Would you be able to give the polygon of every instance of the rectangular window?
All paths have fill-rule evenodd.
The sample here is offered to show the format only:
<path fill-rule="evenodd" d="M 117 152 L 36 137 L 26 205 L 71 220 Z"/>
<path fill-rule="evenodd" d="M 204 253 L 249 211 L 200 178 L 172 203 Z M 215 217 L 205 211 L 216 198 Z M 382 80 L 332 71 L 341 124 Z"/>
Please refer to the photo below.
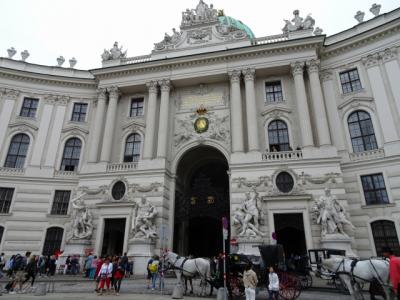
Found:
<path fill-rule="evenodd" d="M 37 115 L 36 114 L 37 109 L 39 100 L 34 98 L 24 98 L 23 104 L 21 109 L 20 116 L 24 117 L 33 118 Z"/>
<path fill-rule="evenodd" d="M 343 92 L 344 94 L 360 90 L 362 89 L 361 82 L 359 76 L 357 68 L 350 70 L 342 72 L 339 74 Z"/>
<path fill-rule="evenodd" d="M 70 191 L 60 190 L 56 190 L 55 193 L 54 199 L 51 211 L 52 216 L 53 215 L 66 215 L 68 211 L 68 209 L 70 198 Z"/>
<path fill-rule="evenodd" d="M 0 188 L 0 213 L 7 214 L 5 213 L 9 213 L 9 212 L 14 191 L 14 189 L 12 188 Z"/>
<path fill-rule="evenodd" d="M 265 83 L 266 98 L 266 102 L 269 103 L 273 103 L 282 102 L 283 100 L 283 95 L 282 90 L 281 81 L 277 81 L 273 82 L 269 82 Z"/>
<path fill-rule="evenodd" d="M 143 111 L 144 99 L 142 98 L 133 98 L 131 101 L 130 113 L 130 117 L 142 116 L 143 115 Z"/>
<path fill-rule="evenodd" d="M 377 174 L 367 175 L 361 176 L 362 185 L 366 202 L 367 205 L 382 204 L 389 204 L 389 199 L 387 193 L 383 175 L 381 172 Z"/>
<path fill-rule="evenodd" d="M 73 111 L 71 121 L 80 122 L 85 122 L 86 118 L 87 108 L 87 103 L 74 103 Z"/>

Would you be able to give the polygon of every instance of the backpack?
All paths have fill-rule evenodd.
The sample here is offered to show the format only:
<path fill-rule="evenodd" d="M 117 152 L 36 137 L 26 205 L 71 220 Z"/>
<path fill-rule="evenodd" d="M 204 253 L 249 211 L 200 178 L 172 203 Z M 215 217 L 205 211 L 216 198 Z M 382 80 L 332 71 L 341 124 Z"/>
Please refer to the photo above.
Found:
<path fill-rule="evenodd" d="M 153 262 L 149 265 L 149 271 L 152 273 L 156 273 L 158 270 L 158 262 L 155 261 Z"/>
<path fill-rule="evenodd" d="M 19 256 L 15 257 L 13 264 L 13 271 L 19 271 L 24 270 L 25 266 L 24 263 L 23 258 L 22 256 Z"/>

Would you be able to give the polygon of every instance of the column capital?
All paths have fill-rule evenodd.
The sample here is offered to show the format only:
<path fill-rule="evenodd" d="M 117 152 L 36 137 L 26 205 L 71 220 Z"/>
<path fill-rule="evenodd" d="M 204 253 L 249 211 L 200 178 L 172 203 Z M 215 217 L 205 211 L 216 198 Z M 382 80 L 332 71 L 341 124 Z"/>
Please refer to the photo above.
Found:
<path fill-rule="evenodd" d="M 392 48 L 388 48 L 383 51 L 379 53 L 383 61 L 383 62 L 387 62 L 393 60 L 397 58 L 397 48 L 395 47 L 390 47 Z"/>
<path fill-rule="evenodd" d="M 228 72 L 228 76 L 230 77 L 230 81 L 233 83 L 234 82 L 240 82 L 241 72 L 240 70 L 233 70 Z"/>
<path fill-rule="evenodd" d="M 366 68 L 371 68 L 377 66 L 378 66 L 379 62 L 379 54 L 377 53 L 369 55 L 367 57 L 363 57 L 361 60 L 363 64 L 364 64 Z"/>
<path fill-rule="evenodd" d="M 4 95 L 7 99 L 16 100 L 18 97 L 20 93 L 19 91 L 11 89 L 7 89 L 7 87 L 4 91 Z"/>
<path fill-rule="evenodd" d="M 291 63 L 291 67 L 292 75 L 294 76 L 299 75 L 303 75 L 304 62 L 297 62 L 299 61 Z"/>
<path fill-rule="evenodd" d="M 253 68 L 248 68 L 244 70 L 243 69 L 242 73 L 244 76 L 244 80 L 247 81 L 254 81 L 255 77 L 255 69 Z"/>
<path fill-rule="evenodd" d="M 106 92 L 107 92 L 106 88 L 99 88 L 96 90 L 98 99 L 105 100 L 106 98 Z"/>
<path fill-rule="evenodd" d="M 307 61 L 306 64 L 308 72 L 309 73 L 318 73 L 319 71 L 320 64 L 320 60 L 317 59 L 314 59 Z"/>
<path fill-rule="evenodd" d="M 324 81 L 328 81 L 332 79 L 333 75 L 333 73 L 331 69 L 325 69 L 327 70 L 322 70 L 320 74 L 321 80 Z"/>
<path fill-rule="evenodd" d="M 117 100 L 120 95 L 120 92 L 117 86 L 110 86 L 112 87 L 108 87 L 107 90 L 109 94 L 110 100 L 111 98 L 115 99 L 116 98 Z"/>
<path fill-rule="evenodd" d="M 147 82 L 146 85 L 148 89 L 149 93 L 157 93 L 158 85 L 157 81 L 149 81 L 151 82 Z"/>
<path fill-rule="evenodd" d="M 160 85 L 161 92 L 169 92 L 171 88 L 171 83 L 169 79 L 163 79 L 159 81 L 158 80 L 159 87 Z"/>

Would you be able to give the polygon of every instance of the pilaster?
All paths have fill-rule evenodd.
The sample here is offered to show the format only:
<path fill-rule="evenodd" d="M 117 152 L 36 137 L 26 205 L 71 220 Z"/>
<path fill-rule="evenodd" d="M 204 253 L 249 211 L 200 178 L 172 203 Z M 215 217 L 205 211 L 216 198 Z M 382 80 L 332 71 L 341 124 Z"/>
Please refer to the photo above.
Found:
<path fill-rule="evenodd" d="M 169 105 L 170 91 L 171 87 L 170 80 L 165 79 L 159 82 L 161 93 L 160 114 L 159 121 L 158 138 L 157 147 L 157 158 L 166 158 L 167 145 L 168 127 Z"/>
<path fill-rule="evenodd" d="M 156 105 L 158 86 L 156 81 L 151 81 L 146 84 L 148 91 L 148 100 L 147 104 L 146 123 L 146 129 L 145 133 L 143 157 L 145 159 L 152 159 L 154 152 L 154 138 L 155 132 L 156 110 Z"/>
<path fill-rule="evenodd" d="M 246 110 L 248 138 L 248 143 L 249 151 L 259 151 L 259 144 L 258 127 L 257 120 L 258 122 L 258 117 L 256 105 L 254 79 L 255 81 L 255 69 L 250 68 L 242 71 L 244 78 L 245 83 L 246 105 Z"/>
<path fill-rule="evenodd" d="M 230 78 L 231 90 L 230 108 L 231 112 L 231 128 L 232 150 L 233 153 L 238 152 L 244 152 L 243 131 L 243 126 L 242 103 L 240 86 L 241 72 L 238 70 L 234 70 L 228 73 Z"/>

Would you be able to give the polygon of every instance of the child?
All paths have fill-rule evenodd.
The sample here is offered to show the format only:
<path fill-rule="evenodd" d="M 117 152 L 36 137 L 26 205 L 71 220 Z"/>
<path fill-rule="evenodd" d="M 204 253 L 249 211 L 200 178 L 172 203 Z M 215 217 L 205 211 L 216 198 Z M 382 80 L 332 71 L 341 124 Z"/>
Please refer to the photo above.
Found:
<path fill-rule="evenodd" d="M 269 296 L 269 300 L 278 300 L 279 286 L 279 280 L 278 275 L 274 272 L 274 268 L 272 267 L 273 266 L 269 267 L 269 281 L 268 288 Z"/>

